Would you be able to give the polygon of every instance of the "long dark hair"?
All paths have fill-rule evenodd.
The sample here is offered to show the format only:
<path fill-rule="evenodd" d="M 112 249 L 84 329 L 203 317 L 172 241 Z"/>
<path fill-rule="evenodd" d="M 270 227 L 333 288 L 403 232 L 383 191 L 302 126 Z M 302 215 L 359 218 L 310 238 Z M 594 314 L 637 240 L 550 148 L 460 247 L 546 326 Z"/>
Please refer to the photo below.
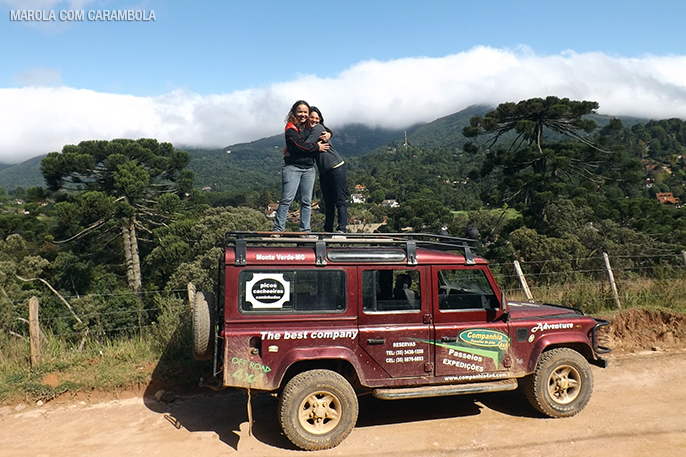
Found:
<path fill-rule="evenodd" d="M 295 115 L 296 110 L 298 106 L 303 105 L 307 106 L 309 111 L 309 109 L 311 109 L 309 104 L 304 100 L 299 100 L 294 103 L 289 112 L 285 120 L 286 123 L 292 123 L 297 126 L 299 123 Z"/>
<path fill-rule="evenodd" d="M 322 124 L 322 126 L 326 127 L 325 125 L 323 116 L 320 110 L 315 106 L 310 106 L 309 109 L 310 109 L 310 113 L 315 112 L 319 115 L 320 119 L 320 122 L 318 123 Z"/>

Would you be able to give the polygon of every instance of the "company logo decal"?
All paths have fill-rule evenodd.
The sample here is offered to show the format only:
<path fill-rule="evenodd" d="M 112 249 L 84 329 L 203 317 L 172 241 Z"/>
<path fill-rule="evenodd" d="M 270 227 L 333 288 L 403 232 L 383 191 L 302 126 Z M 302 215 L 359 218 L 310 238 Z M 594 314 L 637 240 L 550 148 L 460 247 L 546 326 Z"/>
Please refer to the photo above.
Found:
<path fill-rule="evenodd" d="M 459 339 L 466 343 L 481 347 L 490 348 L 496 348 L 502 351 L 504 351 L 508 349 L 510 345 L 510 339 L 508 335 L 498 331 L 486 329 L 469 329 L 462 331 L 459 335 Z"/>

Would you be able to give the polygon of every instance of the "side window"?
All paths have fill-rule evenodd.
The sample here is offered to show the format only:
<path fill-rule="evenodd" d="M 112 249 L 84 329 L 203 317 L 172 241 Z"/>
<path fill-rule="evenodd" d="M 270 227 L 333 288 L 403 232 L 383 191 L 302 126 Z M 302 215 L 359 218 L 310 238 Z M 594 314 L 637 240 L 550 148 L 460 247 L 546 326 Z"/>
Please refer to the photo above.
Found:
<path fill-rule="evenodd" d="M 240 294 L 240 311 L 244 312 L 264 314 L 302 313 L 321 313 L 342 312 L 346 310 L 346 273 L 341 270 L 302 269 L 304 270 L 253 271 L 245 270 L 239 274 Z"/>
<path fill-rule="evenodd" d="M 439 310 L 481 309 L 492 309 L 498 307 L 498 302 L 494 292 L 484 272 L 479 269 L 460 269 L 456 270 L 440 270 L 438 274 Z"/>
<path fill-rule="evenodd" d="M 362 276 L 363 302 L 363 311 L 368 312 L 395 312 L 402 311 L 417 312 L 421 307 L 419 291 L 421 290 L 419 271 L 411 270 L 364 270 Z"/>

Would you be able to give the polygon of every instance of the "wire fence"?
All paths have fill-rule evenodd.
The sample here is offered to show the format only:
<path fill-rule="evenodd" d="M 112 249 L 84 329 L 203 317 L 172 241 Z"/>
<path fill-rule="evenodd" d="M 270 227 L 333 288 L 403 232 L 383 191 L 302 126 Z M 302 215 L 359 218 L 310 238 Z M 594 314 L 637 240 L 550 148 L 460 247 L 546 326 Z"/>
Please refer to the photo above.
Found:
<path fill-rule="evenodd" d="M 641 306 L 686 309 L 686 252 L 676 253 L 665 253 L 652 256 L 640 255 L 629 255 L 607 256 L 607 264 L 603 255 L 581 258 L 552 259 L 533 261 L 519 260 L 524 278 L 517 274 L 514 263 L 491 263 L 496 279 L 510 299 L 528 299 L 525 286 L 529 288 L 532 301 L 554 301 L 567 305 L 578 307 L 590 312 L 595 312 L 623 307 Z"/>
<path fill-rule="evenodd" d="M 624 307 L 647 306 L 686 309 L 686 257 L 683 253 L 648 256 L 609 256 L 609 262 L 616 280 L 619 302 L 614 298 L 603 256 L 572 259 L 519 260 L 524 277 L 533 300 L 575 306 L 592 313 L 615 308 L 618 302 Z M 180 321 L 189 309 L 186 288 L 144 292 L 144 307 L 112 307 L 112 303 L 128 305 L 135 302 L 137 295 L 132 292 L 63 296 L 74 306 L 81 323 L 53 296 L 45 294 L 42 298 L 40 323 L 43 328 L 54 335 L 69 338 L 81 338 L 87 329 L 92 336 L 107 338 L 151 331 L 161 325 L 173 325 L 175 319 Z M 512 262 L 490 264 L 495 277 L 509 300 L 527 300 L 521 278 L 516 272 Z M 23 313 L 29 299 L 12 301 L 15 319 L 12 333 L 19 337 L 28 334 L 27 320 Z"/>

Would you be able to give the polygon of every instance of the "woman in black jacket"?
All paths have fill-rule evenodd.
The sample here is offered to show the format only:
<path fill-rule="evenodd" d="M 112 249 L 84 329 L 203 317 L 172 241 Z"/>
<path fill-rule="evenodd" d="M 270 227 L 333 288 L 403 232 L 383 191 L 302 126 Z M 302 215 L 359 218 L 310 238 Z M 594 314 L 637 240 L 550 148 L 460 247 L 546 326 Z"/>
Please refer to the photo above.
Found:
<path fill-rule="evenodd" d="M 347 171 L 345 163 L 339 154 L 329 142 L 329 149 L 316 154 L 315 159 L 319 173 L 320 181 L 325 207 L 325 217 L 324 232 L 334 232 L 335 212 L 339 212 L 335 231 L 341 233 L 346 232 L 348 219 L 347 202 Z M 325 127 L 323 115 L 317 107 L 312 106 L 306 126 L 311 131 L 306 141 L 313 141 L 319 138 L 329 130 Z M 318 140 L 323 143 L 327 140 Z"/>

